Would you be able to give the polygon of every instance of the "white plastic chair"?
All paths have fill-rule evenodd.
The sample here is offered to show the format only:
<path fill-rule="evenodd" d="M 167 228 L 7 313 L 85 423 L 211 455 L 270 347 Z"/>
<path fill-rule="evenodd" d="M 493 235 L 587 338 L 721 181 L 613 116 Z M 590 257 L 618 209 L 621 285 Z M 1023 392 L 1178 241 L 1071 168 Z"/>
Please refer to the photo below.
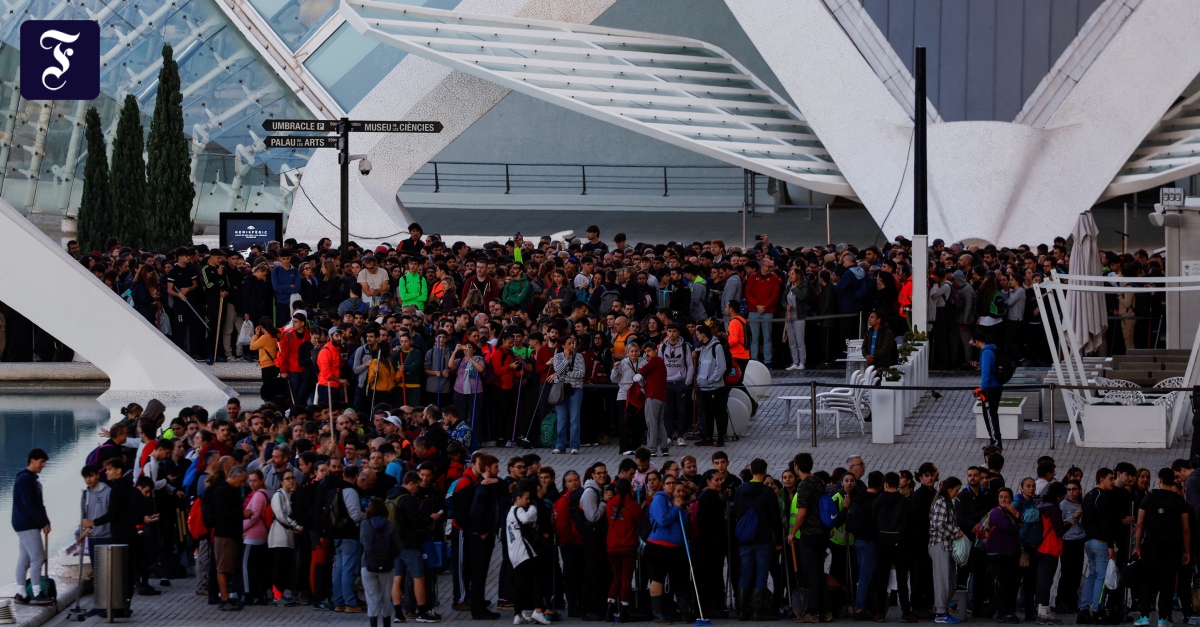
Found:
<path fill-rule="evenodd" d="M 860 434 L 865 434 L 865 410 L 870 410 L 866 402 L 867 394 L 866 390 L 860 387 L 851 389 L 851 394 L 818 394 L 818 409 L 834 410 L 835 437 L 840 438 L 840 420 L 843 413 L 849 414 L 858 420 L 860 428 Z M 861 376 L 857 372 L 852 375 L 852 384 L 869 383 L 871 380 Z M 874 375 L 873 369 L 868 369 L 863 375 Z"/>

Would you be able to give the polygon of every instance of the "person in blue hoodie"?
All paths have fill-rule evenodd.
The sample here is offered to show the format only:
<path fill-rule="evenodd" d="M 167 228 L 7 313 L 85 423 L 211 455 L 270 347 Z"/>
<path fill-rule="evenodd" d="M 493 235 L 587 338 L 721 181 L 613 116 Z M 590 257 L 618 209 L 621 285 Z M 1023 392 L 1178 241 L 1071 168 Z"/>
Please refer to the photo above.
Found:
<path fill-rule="evenodd" d="M 290 302 L 292 294 L 299 294 L 301 281 L 298 266 L 300 260 L 298 256 L 281 255 L 279 259 L 280 265 L 272 268 L 270 272 L 271 283 L 276 302 L 275 315 L 277 326 L 282 327 L 289 321 L 288 317 L 291 312 Z"/>
<path fill-rule="evenodd" d="M 996 374 L 997 358 L 997 347 L 984 332 L 978 330 L 973 334 L 970 344 L 980 350 L 980 370 L 981 376 L 978 394 L 982 398 L 984 421 L 988 431 L 991 445 L 1003 449 L 998 414 L 999 405 L 1002 394 L 1002 386 Z"/>
<path fill-rule="evenodd" d="M 650 511 L 652 529 L 648 537 L 644 555 L 650 568 L 650 597 L 653 619 L 656 624 L 667 624 L 665 609 L 666 601 L 663 584 L 668 575 L 672 582 L 681 582 L 672 586 L 679 605 L 679 613 L 684 616 L 684 622 L 690 622 L 690 588 L 687 584 L 688 578 L 688 558 L 684 544 L 689 515 L 686 509 L 687 489 L 672 480 L 664 480 L 663 489 L 652 496 Z"/>
<path fill-rule="evenodd" d="M 27 467 L 18 473 L 14 482 L 13 495 L 12 524 L 19 540 L 19 552 L 16 569 L 16 582 L 21 586 L 27 579 L 31 582 L 32 598 L 19 593 L 13 599 L 18 603 L 43 606 L 55 603 L 41 588 L 41 572 L 47 557 L 40 534 L 50 534 L 51 527 L 43 499 L 42 487 L 37 476 L 44 468 L 48 460 L 47 452 L 39 448 L 34 448 L 27 454 Z"/>

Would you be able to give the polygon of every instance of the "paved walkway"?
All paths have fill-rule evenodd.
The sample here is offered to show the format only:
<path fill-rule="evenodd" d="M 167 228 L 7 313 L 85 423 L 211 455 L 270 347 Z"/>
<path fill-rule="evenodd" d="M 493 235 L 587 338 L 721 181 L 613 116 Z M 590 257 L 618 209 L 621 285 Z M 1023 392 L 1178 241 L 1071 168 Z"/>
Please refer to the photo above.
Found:
<path fill-rule="evenodd" d="M 845 420 L 840 440 L 822 431 L 816 448 L 810 446 L 808 418 L 804 416 L 804 440 L 795 440 L 795 420 L 784 415 L 784 403 L 773 399 L 785 395 L 807 395 L 809 381 L 816 379 L 824 385 L 840 382 L 841 372 L 777 374 L 776 383 L 743 437 L 727 445 L 734 469 L 741 469 L 754 457 L 765 458 L 772 473 L 778 473 L 797 452 L 808 451 L 814 455 L 818 468 L 831 469 L 844 463 L 848 455 L 863 455 L 869 470 L 915 469 L 922 461 L 931 460 L 938 464 L 943 476 L 962 475 L 966 466 L 980 463 L 982 441 L 974 438 L 974 419 L 970 412 L 972 397 L 969 391 L 944 391 L 938 400 L 926 395 L 895 445 L 872 445 L 869 432 L 863 435 Z M 257 606 L 235 614 L 223 613 L 193 594 L 194 581 L 184 579 L 157 598 L 135 597 L 133 622 L 165 627 L 224 622 L 251 623 L 259 625 L 310 625 L 366 623 L 365 616 L 313 611 L 310 607 L 275 609 Z M 1006 445 L 1006 476 L 1013 482 L 1032 473 L 1038 456 L 1050 454 L 1058 461 L 1060 473 L 1073 464 L 1085 469 L 1085 485 L 1096 468 L 1123 460 L 1154 470 L 1187 453 L 1187 444 L 1181 441 L 1168 451 L 1139 449 L 1083 449 L 1066 444 L 1067 424 L 1058 424 L 1057 436 L 1058 450 L 1050 451 L 1049 426 L 1047 422 L 1027 422 L 1024 439 Z M 585 448 L 579 456 L 554 456 L 539 448 L 544 463 L 560 470 L 584 468 L 594 461 L 604 461 L 613 469 L 620 458 L 615 445 Z M 439 584 L 443 622 L 457 624 L 470 618 L 466 614 L 449 611 L 450 580 L 444 575 Z M 672 460 L 689 453 L 701 458 L 701 469 L 708 468 L 707 459 L 714 449 L 689 446 L 672 448 Z M 975 378 L 964 376 L 934 376 L 933 384 L 949 387 L 975 385 Z M 503 460 L 522 449 L 491 450 Z M 1025 417 L 1037 417 L 1036 402 L 1028 402 Z M 499 566 L 494 566 L 488 597 L 494 599 L 495 575 Z M 49 624 L 70 625 L 62 614 Z M 495 625 L 511 624 L 510 614 Z"/>

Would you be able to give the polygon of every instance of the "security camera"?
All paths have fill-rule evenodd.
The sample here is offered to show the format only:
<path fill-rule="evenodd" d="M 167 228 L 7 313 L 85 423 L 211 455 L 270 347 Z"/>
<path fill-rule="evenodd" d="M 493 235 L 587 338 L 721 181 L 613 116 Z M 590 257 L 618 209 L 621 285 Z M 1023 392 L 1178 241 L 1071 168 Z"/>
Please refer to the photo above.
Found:
<path fill-rule="evenodd" d="M 368 159 L 364 157 L 359 162 L 359 168 L 360 174 L 364 176 L 368 176 L 371 172 L 373 168 L 372 164 Z"/>

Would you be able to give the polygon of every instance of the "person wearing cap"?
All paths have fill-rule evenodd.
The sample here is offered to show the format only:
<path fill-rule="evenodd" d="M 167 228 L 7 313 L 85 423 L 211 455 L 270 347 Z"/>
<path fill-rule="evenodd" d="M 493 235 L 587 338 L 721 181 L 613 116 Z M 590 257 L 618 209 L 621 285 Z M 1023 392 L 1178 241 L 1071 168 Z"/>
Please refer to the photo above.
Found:
<path fill-rule="evenodd" d="M 205 334 L 204 323 L 204 298 L 200 297 L 203 293 L 200 284 L 200 271 L 192 262 L 196 250 L 189 248 L 179 248 L 175 253 L 175 265 L 167 274 L 167 291 L 169 296 L 171 315 L 172 339 L 178 347 L 188 352 L 194 359 L 201 360 L 206 359 L 203 346 Z"/>
<path fill-rule="evenodd" d="M 228 326 L 231 332 L 233 324 L 233 310 L 225 311 L 225 305 L 233 305 L 227 301 L 230 294 L 230 280 L 226 273 L 225 252 L 218 248 L 211 251 L 200 274 L 205 296 L 208 330 L 204 353 L 210 366 L 214 361 L 225 362 L 229 353 L 230 333 L 224 333 L 223 329 Z M 224 336 L 224 347 L 218 346 L 218 336 Z"/>
<path fill-rule="evenodd" d="M 279 342 L 279 347 L 276 362 L 279 369 L 280 376 L 288 379 L 294 400 L 299 400 L 303 398 L 301 393 L 305 366 L 311 361 L 311 335 L 307 328 L 307 315 L 303 312 L 297 312 L 293 315 L 291 328 L 284 332 Z"/>
<path fill-rule="evenodd" d="M 286 324 L 293 295 L 298 295 L 300 287 L 300 273 L 296 266 L 299 261 L 298 257 L 284 254 L 279 256 L 280 265 L 272 268 L 270 273 L 271 281 L 275 296 L 275 314 L 277 325 L 282 326 Z"/>

